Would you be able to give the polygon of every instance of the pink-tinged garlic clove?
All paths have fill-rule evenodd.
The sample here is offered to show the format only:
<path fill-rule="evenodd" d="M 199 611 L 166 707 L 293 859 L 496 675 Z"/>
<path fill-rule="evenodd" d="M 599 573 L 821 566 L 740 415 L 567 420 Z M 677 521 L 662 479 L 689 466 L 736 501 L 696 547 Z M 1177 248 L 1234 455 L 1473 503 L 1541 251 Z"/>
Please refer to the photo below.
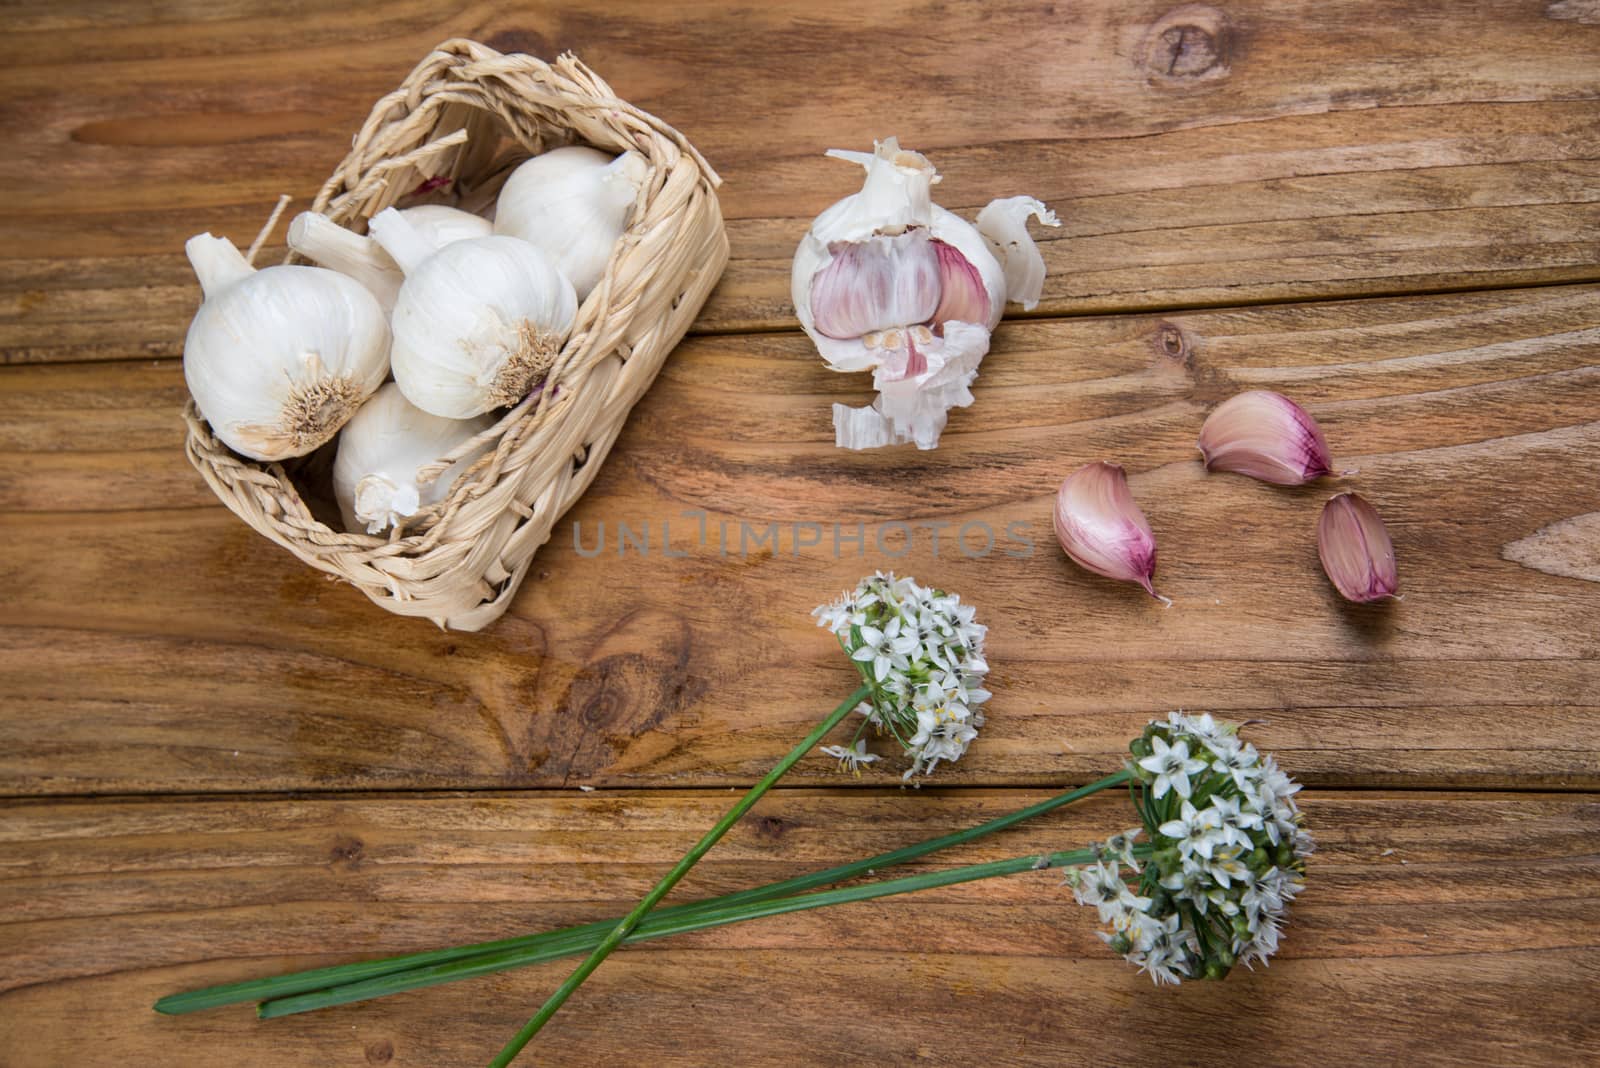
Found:
<path fill-rule="evenodd" d="M 1296 403 L 1281 394 L 1269 391 L 1249 391 L 1230 398 L 1212 411 L 1202 427 L 1198 443 L 1207 469 L 1240 473 L 1272 484 L 1289 486 L 1300 485 L 1332 473 L 1330 451 L 1318 423 Z"/>
<path fill-rule="evenodd" d="M 885 329 L 929 322 L 940 303 L 940 263 L 925 229 L 918 229 L 891 236 L 875 236 L 858 243 L 840 242 L 828 248 L 832 258 L 811 282 L 810 308 L 816 330 L 827 337 L 846 340 Z"/>
<path fill-rule="evenodd" d="M 1325 505 L 1318 526 L 1318 551 L 1325 572 L 1340 594 L 1351 602 L 1364 603 L 1395 597 L 1397 589 L 1397 567 L 1392 541 L 1382 520 L 1369 502 L 1352 491 L 1333 496 Z"/>
<path fill-rule="evenodd" d="M 991 307 L 989 296 L 980 270 L 954 246 L 939 240 L 933 240 L 932 245 L 937 257 L 941 290 L 939 304 L 930 321 L 937 326 L 952 320 L 980 325 L 988 324 Z"/>
<path fill-rule="evenodd" d="M 1150 525 L 1132 496 L 1122 466 L 1113 463 L 1097 462 L 1088 464 L 1068 477 L 1058 489 L 1053 523 L 1058 540 L 1069 557 L 1083 568 L 1114 580 L 1136 582 L 1152 596 L 1170 605 L 1170 600 L 1156 592 L 1152 584 L 1156 561 L 1156 546 Z"/>

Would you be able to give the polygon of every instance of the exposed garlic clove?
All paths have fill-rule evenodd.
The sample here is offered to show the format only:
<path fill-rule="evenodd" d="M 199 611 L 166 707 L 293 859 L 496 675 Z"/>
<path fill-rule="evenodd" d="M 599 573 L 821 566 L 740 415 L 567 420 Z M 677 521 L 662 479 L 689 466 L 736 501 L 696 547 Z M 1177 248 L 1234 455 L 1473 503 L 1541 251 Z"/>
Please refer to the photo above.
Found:
<path fill-rule="evenodd" d="M 1027 221 L 1030 216 L 1047 226 L 1060 227 L 1058 216 L 1037 199 L 1025 195 L 991 201 L 977 216 L 977 227 L 1003 266 L 1009 301 L 1021 303 L 1025 310 L 1033 310 L 1039 302 L 1046 272 L 1043 257 L 1027 229 Z"/>
<path fill-rule="evenodd" d="M 940 261 L 924 228 L 892 236 L 878 236 L 859 243 L 839 243 L 830 262 L 812 279 L 810 304 L 816 331 L 838 340 L 856 338 L 868 333 L 928 320 L 940 302 Z"/>
<path fill-rule="evenodd" d="M 1202 427 L 1198 442 L 1207 469 L 1239 473 L 1274 484 L 1288 486 L 1301 485 L 1332 473 L 1330 451 L 1319 425 L 1305 410 L 1284 395 L 1269 391 L 1249 391 L 1230 398 L 1212 411 Z"/>
<path fill-rule="evenodd" d="M 932 322 L 942 324 L 952 321 L 982 325 L 989 323 L 992 303 L 981 271 L 954 246 L 936 239 L 931 245 L 937 257 L 938 273 L 939 303 L 931 318 Z"/>
<path fill-rule="evenodd" d="M 1172 601 L 1156 592 L 1152 582 L 1156 563 L 1156 546 L 1150 525 L 1132 496 L 1122 467 L 1111 462 L 1090 463 L 1069 476 L 1058 489 L 1053 519 L 1057 537 L 1067 555 L 1083 568 L 1114 580 L 1136 582 L 1153 597 L 1169 605 Z"/>
<path fill-rule="evenodd" d="M 948 307 L 946 318 L 940 318 L 936 311 L 932 325 L 941 327 L 949 321 L 965 321 L 984 327 L 992 333 L 1001 321 L 1007 299 L 1007 287 L 1004 269 L 974 224 L 937 205 L 933 205 L 930 232 L 938 247 L 944 246 L 947 269 L 941 273 L 941 279 L 951 278 L 963 286 L 971 284 L 970 274 L 976 274 L 983 290 L 987 315 L 981 318 L 966 319 L 954 312 L 977 314 L 976 300 L 963 309 L 958 304 Z"/>
<path fill-rule="evenodd" d="M 1392 541 L 1383 522 L 1372 505 L 1358 494 L 1346 492 L 1333 497 L 1325 504 L 1318 526 L 1318 551 L 1324 570 L 1339 593 L 1351 602 L 1364 603 L 1395 597 L 1397 588 L 1397 568 Z"/>

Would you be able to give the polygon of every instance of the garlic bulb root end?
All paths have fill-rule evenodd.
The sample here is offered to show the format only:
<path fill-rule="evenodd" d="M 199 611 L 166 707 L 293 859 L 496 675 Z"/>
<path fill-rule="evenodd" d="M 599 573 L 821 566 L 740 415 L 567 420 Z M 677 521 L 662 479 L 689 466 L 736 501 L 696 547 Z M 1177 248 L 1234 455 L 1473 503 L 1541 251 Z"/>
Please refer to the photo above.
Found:
<path fill-rule="evenodd" d="M 239 443 L 265 460 L 279 460 L 306 454 L 328 441 L 349 419 L 367 396 L 360 383 L 350 376 L 331 377 L 321 372 L 320 361 L 313 355 L 308 359 L 317 373 L 292 387 L 288 395 L 280 422 L 272 425 L 236 425 L 230 430 Z"/>
<path fill-rule="evenodd" d="M 518 327 L 516 350 L 510 353 L 500 368 L 490 388 L 490 394 L 496 408 L 520 403 L 546 377 L 553 366 L 564 339 L 554 332 L 543 330 L 530 320 L 524 320 Z"/>
<path fill-rule="evenodd" d="M 378 534 L 391 527 L 398 527 L 403 520 L 415 515 L 421 504 L 420 493 L 414 484 L 397 484 L 384 476 L 374 474 L 362 478 L 355 487 L 354 510 L 356 518 L 365 523 L 369 534 Z"/>

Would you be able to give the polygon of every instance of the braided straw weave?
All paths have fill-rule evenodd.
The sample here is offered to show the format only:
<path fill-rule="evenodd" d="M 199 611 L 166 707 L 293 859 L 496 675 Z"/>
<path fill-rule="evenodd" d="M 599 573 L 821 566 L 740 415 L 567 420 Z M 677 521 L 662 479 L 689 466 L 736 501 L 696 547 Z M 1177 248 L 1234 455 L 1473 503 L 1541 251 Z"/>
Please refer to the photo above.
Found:
<path fill-rule="evenodd" d="M 455 482 L 448 496 L 384 537 L 342 532 L 315 517 L 294 480 L 309 483 L 312 463 L 259 463 L 239 457 L 215 438 L 191 400 L 186 409 L 188 456 L 223 502 L 251 526 L 313 566 L 354 584 L 384 608 L 460 630 L 479 630 L 502 615 L 556 521 L 589 486 L 626 419 L 696 315 L 727 262 L 728 248 L 716 195 L 717 176 L 679 132 L 616 97 L 607 84 L 569 54 L 550 64 L 523 54 L 503 55 L 470 40 L 451 40 L 437 47 L 396 90 L 378 102 L 344 160 L 318 194 L 313 207 L 353 230 L 392 203 L 451 202 L 474 211 L 487 208 L 513 165 L 533 153 L 575 141 L 616 153 L 633 148 L 650 163 L 649 176 L 603 279 L 582 303 L 571 335 L 541 389 L 506 413 L 494 427 L 429 469 L 434 473 L 487 441 L 494 447 Z"/>

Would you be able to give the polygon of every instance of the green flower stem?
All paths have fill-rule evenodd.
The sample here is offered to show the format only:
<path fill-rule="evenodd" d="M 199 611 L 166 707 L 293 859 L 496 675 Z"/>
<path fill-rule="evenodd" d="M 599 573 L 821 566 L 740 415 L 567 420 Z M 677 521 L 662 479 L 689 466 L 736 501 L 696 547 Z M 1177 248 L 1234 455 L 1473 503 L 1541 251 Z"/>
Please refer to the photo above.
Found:
<path fill-rule="evenodd" d="M 594 949 L 492 1061 L 491 1068 L 505 1068 L 586 979 L 680 880 L 771 787 L 863 701 L 872 696 L 875 687 L 864 683 L 815 728 L 729 810 Z"/>
<path fill-rule="evenodd" d="M 659 913 L 648 916 L 626 940 L 629 944 L 781 914 L 831 906 L 1038 869 L 1090 863 L 1096 858 L 1093 849 L 1026 856 L 832 890 L 735 905 L 707 902 L 691 912 L 670 916 Z M 564 946 L 553 943 L 534 949 L 501 954 L 493 962 L 486 957 L 452 962 L 405 974 L 411 979 L 402 989 L 413 989 L 537 963 L 583 952 L 588 943 L 576 939 Z M 1143 843 L 1133 848 L 1134 856 L 1146 859 L 1152 850 Z M 379 986 L 402 975 L 374 979 L 370 985 Z M 364 996 L 375 997 L 395 990 L 380 990 Z"/>
<path fill-rule="evenodd" d="M 176 1013 L 247 1000 L 262 1000 L 258 1015 L 270 1019 L 507 970 L 591 950 L 618 921 L 602 921 L 504 940 L 329 968 L 172 996 L 156 1004 L 161 1011 Z M 1129 780 L 1126 770 L 974 827 L 833 868 L 709 900 L 657 909 L 624 942 L 663 937 L 667 925 L 705 912 L 790 896 L 911 861 L 998 832 Z"/>

